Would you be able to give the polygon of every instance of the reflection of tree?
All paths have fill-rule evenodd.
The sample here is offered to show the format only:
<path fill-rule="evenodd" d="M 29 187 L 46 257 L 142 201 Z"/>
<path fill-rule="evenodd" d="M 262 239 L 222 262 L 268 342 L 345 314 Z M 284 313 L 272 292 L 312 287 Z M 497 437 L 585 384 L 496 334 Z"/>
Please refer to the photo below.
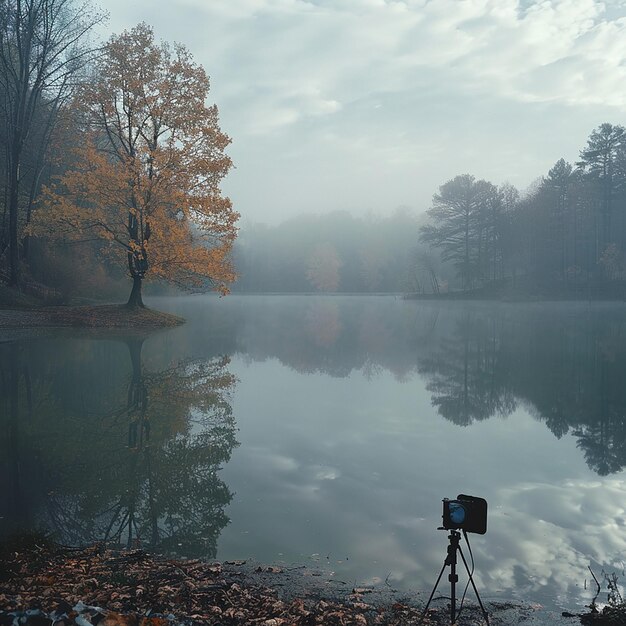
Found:
<path fill-rule="evenodd" d="M 241 320 L 234 332 L 239 350 L 255 360 L 274 358 L 301 373 L 321 372 L 331 376 L 346 376 L 358 369 L 368 377 L 386 369 L 399 380 L 408 380 L 416 369 L 425 378 L 433 405 L 443 417 L 463 426 L 497 415 L 507 416 L 520 404 L 558 438 L 573 432 L 590 467 L 598 473 L 610 473 L 626 466 L 626 386 L 622 381 L 626 365 L 626 325 L 620 305 L 583 307 L 579 305 L 534 304 L 522 305 L 447 302 L 444 306 L 429 302 L 401 302 L 390 299 L 335 297 L 330 299 L 314 298 L 259 299 L 251 314 L 241 314 L 242 307 L 234 298 L 222 314 L 229 320 Z M 320 315 L 331 303 L 332 315 Z"/>
<path fill-rule="evenodd" d="M 616 309 L 616 316 L 602 311 L 583 316 L 532 318 L 508 338 L 508 361 L 513 368 L 512 385 L 517 396 L 526 400 L 535 416 L 546 424 L 558 438 L 569 432 L 574 434 L 590 468 L 601 475 L 617 472 L 626 467 L 626 392 L 622 381 L 626 365 L 625 327 Z"/>
<path fill-rule="evenodd" d="M 307 312 L 305 318 L 306 328 L 314 343 L 323 347 L 328 347 L 333 345 L 339 336 L 341 329 L 338 307 L 336 303 L 332 301 L 325 301 L 321 303 L 313 304 Z"/>
<path fill-rule="evenodd" d="M 1 432 L 5 434 L 0 440 L 4 444 L 0 449 L 0 490 L 4 496 L 0 500 L 0 525 L 9 526 L 6 531 L 18 529 L 20 525 L 28 525 L 27 503 L 24 498 L 22 443 L 20 435 L 20 396 L 19 392 L 21 371 L 21 363 L 19 347 L 17 343 L 13 342 L 3 345 L 3 358 L 0 362 L 0 401 L 2 419 L 0 423 Z M 7 524 L 6 519 L 12 523 Z"/>
<path fill-rule="evenodd" d="M 621 471 L 626 465 L 626 426 L 624 417 L 617 420 L 604 420 L 599 423 L 576 429 L 574 433 L 578 439 L 578 447 L 583 450 L 586 462 L 593 471 L 603 476 Z"/>
<path fill-rule="evenodd" d="M 119 352 L 105 355 L 97 354 L 91 370 L 91 387 L 86 393 L 92 403 L 77 411 L 77 398 L 83 390 L 49 378 L 50 372 L 38 372 L 48 383 L 37 388 L 33 423 L 25 422 L 23 409 L 16 410 L 19 437 L 29 442 L 28 466 L 44 477 L 40 488 L 31 475 L 27 481 L 36 488 L 25 497 L 37 519 L 27 522 L 27 528 L 35 525 L 54 530 L 58 539 L 71 545 L 104 538 L 131 545 L 145 543 L 187 554 L 215 556 L 218 534 L 229 521 L 223 509 L 233 496 L 218 475 L 220 467 L 229 460 L 233 448 L 237 445 L 229 395 L 236 380 L 227 370 L 228 358 L 179 362 L 159 371 L 145 371 L 141 362 L 143 339 L 126 340 L 132 368 L 126 384 Z M 3 401 L 11 406 L 25 397 L 25 384 L 15 391 L 15 351 L 0 351 Z M 29 509 L 13 499 L 9 513 L 17 521 L 16 512 Z M 19 449 L 12 434 L 8 439 L 0 437 L 7 448 Z M 121 394 L 126 396 L 123 408 L 112 408 Z M 98 354 L 97 344 L 114 342 L 88 342 Z M 17 470 L 11 476 L 21 476 Z"/>
<path fill-rule="evenodd" d="M 334 377 L 345 377 L 355 370 L 366 370 L 369 374 L 386 368 L 400 379 L 405 379 L 408 373 L 414 370 L 415 357 L 413 343 L 416 338 L 406 334 L 415 332 L 415 313 L 404 308 L 405 315 L 397 309 L 390 317 L 388 309 L 389 300 L 384 298 L 371 298 L 368 306 L 364 306 L 360 297 L 335 296 L 331 298 L 308 297 L 300 299 L 263 299 L 241 325 L 237 344 L 240 350 L 255 361 L 275 357 L 285 365 L 301 373 L 321 372 Z M 236 309 L 225 309 L 225 315 L 232 319 L 237 317 Z"/>
<path fill-rule="evenodd" d="M 28 432 L 34 421 L 34 396 L 36 392 L 31 377 L 31 373 L 28 361 L 24 356 L 22 346 L 17 342 L 0 342 L 0 495 L 0 536 L 30 529 L 36 524 L 35 501 L 46 493 L 47 477 L 39 462 L 41 454 Z"/>
<path fill-rule="evenodd" d="M 615 344 L 610 344 L 610 351 L 606 342 L 594 342 L 594 353 L 592 378 L 594 395 L 587 404 L 590 408 L 588 416 L 574 427 L 574 434 L 578 440 L 578 447 L 583 451 L 586 461 L 590 468 L 602 476 L 621 471 L 626 465 L 626 398 L 624 394 L 622 377 L 625 365 L 621 349 L 617 363 L 612 353 L 615 349 Z"/>
<path fill-rule="evenodd" d="M 510 316 L 503 311 L 485 316 L 483 311 L 467 311 L 457 315 L 453 332 L 444 328 L 434 342 L 434 348 L 418 359 L 420 370 L 429 380 L 427 387 L 432 394 L 432 402 L 442 416 L 460 425 L 467 425 L 494 415 L 509 415 L 520 401 L 559 438 L 572 431 L 590 468 L 602 476 L 626 468 L 626 392 L 622 380 L 626 365 L 626 327 L 605 312 L 592 315 L 546 315 L 546 311 L 522 311 Z"/>
<path fill-rule="evenodd" d="M 466 426 L 478 421 L 486 419 L 495 414 L 506 416 L 515 409 L 515 401 L 508 388 L 500 364 L 502 346 L 500 342 L 495 321 L 467 313 L 457 320 L 455 331 L 449 336 L 443 337 L 437 344 L 436 349 L 420 362 L 420 371 L 429 377 L 427 389 L 432 392 L 432 403 L 443 417 L 459 425 Z"/>
<path fill-rule="evenodd" d="M 228 461 L 235 444 L 235 426 L 227 394 L 235 379 L 225 370 L 228 359 L 182 363 L 157 373 L 143 373 L 140 362 L 141 342 L 135 340 L 128 343 L 133 369 L 128 398 L 129 445 L 127 450 L 120 450 L 119 464 L 127 468 L 126 488 L 112 509 L 109 501 L 105 503 L 109 508 L 98 507 L 97 528 L 105 539 L 125 539 L 127 545 L 131 545 L 134 539 L 189 554 L 215 556 L 217 537 L 228 520 L 223 510 L 231 498 L 230 492 L 218 475 L 219 466 Z M 118 479 L 118 467 L 112 467 L 111 483 Z"/>

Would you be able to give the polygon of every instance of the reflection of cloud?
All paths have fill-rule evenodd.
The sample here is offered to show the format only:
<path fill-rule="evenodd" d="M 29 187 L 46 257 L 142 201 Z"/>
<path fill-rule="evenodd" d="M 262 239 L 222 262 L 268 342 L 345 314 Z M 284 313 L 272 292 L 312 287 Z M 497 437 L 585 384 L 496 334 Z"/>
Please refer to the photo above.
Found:
<path fill-rule="evenodd" d="M 262 462 L 266 470 L 284 473 L 285 472 L 294 472 L 299 469 L 300 465 L 294 458 L 276 453 L 272 454 L 268 454 L 266 451 L 256 450 L 257 454 L 262 456 Z"/>
<path fill-rule="evenodd" d="M 336 468 L 328 467 L 319 467 L 314 469 L 314 475 L 316 480 L 335 480 L 341 476 L 340 472 Z"/>
<path fill-rule="evenodd" d="M 552 592 L 563 596 L 571 593 L 590 575 L 586 567 L 593 562 L 603 565 L 620 564 L 626 553 L 626 535 L 623 528 L 626 511 L 626 480 L 612 479 L 601 482 L 585 480 L 565 481 L 559 484 L 522 484 L 502 489 L 497 493 L 498 508 L 490 512 L 488 539 L 474 549 L 480 564 L 481 578 L 489 587 L 499 587 L 510 592 L 534 593 L 548 584 Z"/>

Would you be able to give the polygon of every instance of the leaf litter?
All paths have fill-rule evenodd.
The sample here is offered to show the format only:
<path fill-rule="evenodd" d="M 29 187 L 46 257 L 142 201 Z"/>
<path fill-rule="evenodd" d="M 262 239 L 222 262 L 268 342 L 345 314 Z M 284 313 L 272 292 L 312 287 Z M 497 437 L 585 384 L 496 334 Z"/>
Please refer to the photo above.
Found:
<path fill-rule="evenodd" d="M 413 598 L 398 596 L 394 590 L 350 585 L 338 580 L 326 580 L 316 572 L 303 566 L 295 568 L 248 564 L 244 561 L 219 563 L 170 557 L 139 550 L 114 550 L 99 544 L 84 548 L 66 548 L 43 541 L 26 544 L 14 543 L 10 549 L 0 549 L 0 626 L 191 626 L 195 625 L 310 626 L 326 625 L 333 626 L 439 626 L 450 623 L 447 602 L 433 607 L 421 622 L 422 609 Z M 484 624 L 479 607 L 465 606 L 463 615 L 457 622 L 458 626 Z M 512 624 L 531 617 L 520 613 L 520 607 L 512 607 L 512 619 L 494 620 L 491 624 Z"/>
<path fill-rule="evenodd" d="M 99 545 L 79 549 L 37 544 L 27 548 L 19 546 L 0 555 L 0 626 L 146 626 L 207 625 L 313 626 L 323 624 L 342 626 L 390 625 L 417 623 L 421 614 L 418 608 L 397 602 L 384 606 L 376 606 L 364 599 L 365 589 L 355 588 L 342 599 L 315 597 L 280 598 L 277 589 L 262 583 L 244 569 L 245 562 L 225 564 L 195 560 L 175 559 L 138 550 L 124 551 L 112 550 Z M 256 569 L 259 575 L 279 577 L 284 575 L 282 567 L 264 566 Z M 424 626 L 440 623 L 441 611 L 434 611 L 424 621 Z"/>

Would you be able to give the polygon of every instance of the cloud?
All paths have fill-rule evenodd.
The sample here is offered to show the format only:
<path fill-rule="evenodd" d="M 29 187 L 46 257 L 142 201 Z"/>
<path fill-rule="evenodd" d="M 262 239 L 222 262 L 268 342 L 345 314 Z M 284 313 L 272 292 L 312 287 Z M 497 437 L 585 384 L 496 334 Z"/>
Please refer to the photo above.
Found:
<path fill-rule="evenodd" d="M 236 80 L 251 86 L 255 94 L 254 105 L 248 107 L 251 132 L 274 132 L 279 125 L 289 126 L 310 116 L 334 114 L 348 104 L 380 93 L 410 93 L 420 81 L 421 70 L 437 68 L 437 81 L 461 92 L 486 92 L 515 100 L 575 104 L 609 103 L 614 106 L 626 105 L 626 90 L 617 88 L 626 76 L 622 63 L 626 57 L 626 22 L 623 17 L 609 18 L 605 5 L 594 0 L 551 0 L 522 5 L 516 0 L 445 0 L 412 2 L 382 1 L 332 3 L 297 0 L 234 0 L 207 4 L 189 0 L 185 3 L 205 12 L 205 21 L 212 33 L 230 41 L 222 50 L 222 60 L 230 70 L 236 69 Z M 292 111 L 291 115 L 267 116 L 267 110 Z M 206 39 L 207 53 L 213 45 L 214 35 Z"/>
<path fill-rule="evenodd" d="M 526 185 L 562 156 L 574 160 L 587 134 L 602 121 L 618 122 L 626 103 L 626 9 L 622 1 L 576 0 L 272 0 L 174 0 L 157 13 L 148 0 L 138 0 L 131 8 L 120 0 L 109 0 L 113 31 L 144 19 L 154 25 L 158 37 L 185 42 L 212 77 L 211 99 L 219 104 L 223 128 L 235 139 L 231 153 L 239 169 L 224 185 L 243 214 L 267 216 L 320 209 L 391 209 L 403 203 L 425 209 L 435 189 L 448 178 L 465 171 L 484 177 Z"/>
<path fill-rule="evenodd" d="M 296 0 L 235 0 L 207 3 L 200 0 L 181 0 L 171 5 L 174 11 L 196 15 L 195 23 L 181 26 L 208 67 L 231 75 L 228 81 L 246 85 L 275 104 L 292 99 L 295 92 L 301 95 L 300 103 L 306 104 L 308 99 L 340 103 L 399 88 L 410 90 L 421 67 L 435 67 L 446 72 L 440 79 L 458 81 L 466 86 L 488 88 L 508 97 L 537 100 L 560 98 L 568 102 L 605 102 L 608 97 L 616 106 L 625 103 L 625 92 L 614 87 L 624 75 L 623 61 L 626 57 L 625 17 L 610 17 L 605 5 L 595 0 L 552 0 L 521 4 L 518 0 L 354 1 L 337 3 Z M 571 74 L 572 64 L 566 61 L 575 61 L 579 80 L 552 79 L 560 74 Z M 293 118 L 285 116 L 284 124 L 293 123 Z M 320 111 L 314 104 L 308 112 Z M 553 68 L 546 76 L 545 67 Z M 328 107 L 331 114 L 337 107 Z"/>

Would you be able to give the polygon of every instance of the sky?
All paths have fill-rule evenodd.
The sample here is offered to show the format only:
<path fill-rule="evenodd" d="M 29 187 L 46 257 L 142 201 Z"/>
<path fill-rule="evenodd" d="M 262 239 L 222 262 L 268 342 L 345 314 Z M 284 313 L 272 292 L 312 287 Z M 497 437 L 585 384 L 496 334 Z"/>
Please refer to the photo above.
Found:
<path fill-rule="evenodd" d="M 108 30 L 116 34 L 143 21 L 153 26 L 157 39 L 183 43 L 211 77 L 210 102 L 218 105 L 222 129 L 233 139 L 228 152 L 236 165 L 222 185 L 245 223 L 277 223 L 301 213 L 347 210 L 355 215 L 388 214 L 403 206 L 419 213 L 427 210 L 438 187 L 456 175 L 469 173 L 497 184 L 509 182 L 523 190 L 562 157 L 574 163 L 592 130 L 602 123 L 626 124 L 626 0 L 312 0 L 101 0 L 101 7 L 109 12 Z"/>

